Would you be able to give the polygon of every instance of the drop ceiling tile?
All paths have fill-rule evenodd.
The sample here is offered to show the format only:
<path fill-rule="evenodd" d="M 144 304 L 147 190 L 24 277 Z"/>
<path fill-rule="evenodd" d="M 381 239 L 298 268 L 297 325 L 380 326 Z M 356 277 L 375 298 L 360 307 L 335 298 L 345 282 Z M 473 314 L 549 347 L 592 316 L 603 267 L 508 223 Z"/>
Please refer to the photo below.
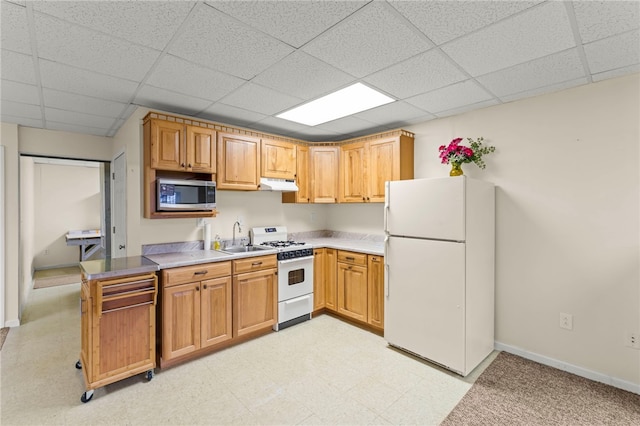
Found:
<path fill-rule="evenodd" d="M 246 126 L 251 123 L 264 119 L 266 115 L 251 111 L 220 103 L 216 103 L 199 114 L 198 117 L 219 123 L 230 124 L 240 126 Z"/>
<path fill-rule="evenodd" d="M 3 116 L 7 115 L 8 116 L 27 118 L 34 119 L 42 119 L 42 114 L 41 109 L 39 105 L 26 104 L 17 102 L 9 101 L 2 99 L 0 110 Z"/>
<path fill-rule="evenodd" d="M 340 141 L 346 139 L 351 136 L 332 131 L 328 131 L 324 129 L 320 129 L 312 127 L 302 132 L 292 132 L 287 135 L 292 138 L 298 139 L 309 142 L 323 142 Z"/>
<path fill-rule="evenodd" d="M 255 77 L 252 81 L 267 87 L 304 99 L 312 99 L 341 88 L 354 81 L 354 77 L 337 69 L 330 65 L 300 51 L 296 51 Z"/>
<path fill-rule="evenodd" d="M 39 60 L 41 77 L 43 87 L 98 98 L 122 102 L 129 102 L 138 87 L 138 83 L 132 81 L 105 75 L 46 60 Z"/>
<path fill-rule="evenodd" d="M 40 98 L 37 86 L 6 80 L 2 79 L 0 83 L 2 100 L 13 101 L 27 104 L 38 105 L 40 104 Z"/>
<path fill-rule="evenodd" d="M 248 83 L 220 100 L 227 105 L 233 106 L 267 115 L 278 113 L 301 103 L 302 100 L 253 83 Z"/>
<path fill-rule="evenodd" d="M 0 8 L 1 40 L 1 47 L 5 49 L 26 54 L 32 54 L 27 16 L 25 7 L 8 2 L 2 1 Z"/>
<path fill-rule="evenodd" d="M 94 115 L 59 109 L 45 107 L 45 119 L 47 122 L 51 121 L 53 122 L 64 123 L 108 130 L 112 125 L 114 121 L 114 118 Z"/>
<path fill-rule="evenodd" d="M 497 105 L 500 101 L 493 99 L 488 100 L 472 104 L 464 105 L 460 107 L 454 108 L 450 110 L 442 111 L 435 114 L 439 118 L 456 115 L 475 110 Z"/>
<path fill-rule="evenodd" d="M 308 128 L 308 126 L 275 117 L 266 117 L 261 120 L 253 123 L 247 124 L 249 128 L 262 132 L 285 136 L 294 133 L 305 132 Z"/>
<path fill-rule="evenodd" d="M 348 116 L 315 126 L 316 128 L 346 134 L 354 134 L 361 131 L 369 131 L 370 129 L 379 127 L 379 125 L 353 116 Z M 389 129 L 389 127 L 385 127 L 385 129 Z"/>
<path fill-rule="evenodd" d="M 78 125 L 68 123 L 64 123 L 47 120 L 47 124 L 46 128 L 52 130 L 56 130 L 74 133 L 86 134 L 98 136 L 107 136 L 108 133 L 108 129 L 98 128 L 88 126 Z"/>
<path fill-rule="evenodd" d="M 640 63 L 640 30 L 636 30 L 597 41 L 585 45 L 584 50 L 586 55 L 590 70 L 593 74 L 629 66 Z"/>
<path fill-rule="evenodd" d="M 170 49 L 169 53 L 188 60 L 247 80 L 252 78 L 293 51 L 291 47 L 264 34 L 246 26 L 204 4 L 192 19 L 182 35 L 178 38 Z"/>
<path fill-rule="evenodd" d="M 212 102 L 217 100 L 244 84 L 245 80 L 203 67 L 186 61 L 171 55 L 165 55 L 160 61 L 157 67 L 150 76 L 146 82 L 147 84 L 164 89 L 182 93 L 182 94 L 206 99 Z"/>
<path fill-rule="evenodd" d="M 476 82 L 472 80 L 468 80 L 447 87 L 423 94 L 407 99 L 407 102 L 425 111 L 438 115 L 437 113 L 461 107 L 465 105 L 479 103 L 493 98 L 485 90 L 478 86 Z"/>
<path fill-rule="evenodd" d="M 389 3 L 401 13 L 437 45 L 441 44 L 482 28 L 536 5 L 541 1 L 390 1 Z"/>
<path fill-rule="evenodd" d="M 564 3 L 552 1 L 538 6 L 469 35 L 458 39 L 442 47 L 443 51 L 473 76 L 481 75 L 561 51 L 576 46 Z"/>
<path fill-rule="evenodd" d="M 397 101 L 374 108 L 354 115 L 354 117 L 359 118 L 374 123 L 383 124 L 390 128 L 394 128 L 401 127 L 419 118 L 425 121 L 435 118 L 434 116 L 404 101 Z"/>
<path fill-rule="evenodd" d="M 189 1 L 163 2 L 158 1 L 150 2 L 92 1 L 76 1 L 58 2 L 38 1 L 33 3 L 34 10 L 48 14 L 72 23 L 77 24 L 159 50 L 164 49 L 193 7 L 194 3 Z"/>
<path fill-rule="evenodd" d="M 636 64 L 631 66 L 620 68 L 613 70 L 595 74 L 592 74 L 592 78 L 594 82 L 601 81 L 606 79 L 620 77 L 629 74 L 636 73 L 640 73 L 640 64 Z"/>
<path fill-rule="evenodd" d="M 585 76 L 584 68 L 576 49 L 570 49 L 566 51 L 551 55 L 509 68 L 479 77 L 476 80 L 495 95 L 499 97 L 526 91 L 579 78 Z"/>
<path fill-rule="evenodd" d="M 631 30 L 636 29 L 640 26 L 640 2 L 636 1 L 572 1 L 580 35 L 583 43 L 587 43 Z"/>
<path fill-rule="evenodd" d="M 179 93 L 166 90 L 147 85 L 145 85 L 139 91 L 134 101 L 135 104 L 151 108 L 160 109 L 164 111 L 187 115 L 193 115 L 203 110 L 209 106 L 212 102 L 198 98 L 183 95 Z"/>
<path fill-rule="evenodd" d="M 528 98 L 567 89 L 588 83 L 587 77 L 583 77 L 577 79 L 566 81 L 560 83 L 538 88 L 505 96 L 500 98 L 504 102 L 510 102 L 521 99 Z"/>
<path fill-rule="evenodd" d="M 14 52 L 6 49 L 1 49 L 0 74 L 3 79 L 25 83 L 35 85 L 36 81 L 33 56 Z"/>
<path fill-rule="evenodd" d="M 142 80 L 158 57 L 160 52 L 75 25 L 41 14 L 36 14 L 35 19 L 38 47 L 38 57 L 117 77 L 138 81 Z"/>
<path fill-rule="evenodd" d="M 7 123 L 14 123 L 23 126 L 27 127 L 42 128 L 42 119 L 35 119 L 23 117 L 16 117 L 3 114 L 0 117 L 0 121 Z"/>
<path fill-rule="evenodd" d="M 97 115 L 114 118 L 118 118 L 127 105 L 122 103 L 65 92 L 44 88 L 43 91 L 44 102 L 46 107 Z"/>
<path fill-rule="evenodd" d="M 376 73 L 364 79 L 366 82 L 370 83 L 396 98 L 401 99 L 440 88 L 469 78 L 461 71 L 439 50 L 433 49 Z"/>
<path fill-rule="evenodd" d="M 346 19 L 319 36 L 304 46 L 302 50 L 354 76 L 363 77 L 398 62 L 409 58 L 434 46 L 412 26 L 398 15 L 396 11 L 384 2 L 372 2 Z"/>
<path fill-rule="evenodd" d="M 300 47 L 330 27 L 342 20 L 367 3 L 367 1 L 264 1 L 253 2 L 231 1 L 226 2 L 216 1 L 209 1 L 209 5 L 233 17 L 294 47 Z"/>

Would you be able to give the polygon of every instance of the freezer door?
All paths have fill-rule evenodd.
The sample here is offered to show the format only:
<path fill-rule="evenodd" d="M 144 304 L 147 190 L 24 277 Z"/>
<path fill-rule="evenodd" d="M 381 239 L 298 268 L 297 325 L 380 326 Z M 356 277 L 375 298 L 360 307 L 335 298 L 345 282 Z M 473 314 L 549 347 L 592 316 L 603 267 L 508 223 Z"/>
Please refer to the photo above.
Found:
<path fill-rule="evenodd" d="M 455 177 L 394 181 L 388 182 L 385 204 L 385 231 L 390 235 L 459 241 L 465 241 L 465 176 Z"/>
<path fill-rule="evenodd" d="M 460 243 L 391 237 L 387 241 L 385 263 L 388 282 L 385 291 L 385 318 L 384 337 L 392 345 L 402 348 L 447 367 L 464 375 L 465 367 L 465 329 L 464 325 L 465 299 L 465 243 Z"/>

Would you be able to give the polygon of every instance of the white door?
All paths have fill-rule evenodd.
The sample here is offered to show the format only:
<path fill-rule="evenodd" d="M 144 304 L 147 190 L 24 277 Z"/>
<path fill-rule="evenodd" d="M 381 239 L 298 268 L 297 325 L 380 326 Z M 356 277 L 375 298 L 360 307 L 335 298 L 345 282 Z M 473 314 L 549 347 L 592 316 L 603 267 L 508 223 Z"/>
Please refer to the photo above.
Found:
<path fill-rule="evenodd" d="M 390 235 L 458 241 L 465 241 L 465 176 L 455 177 L 395 181 L 387 182 L 385 209 L 385 230 Z"/>
<path fill-rule="evenodd" d="M 127 235 L 126 232 L 126 167 L 125 154 L 121 153 L 112 163 L 113 202 L 112 206 L 112 258 L 127 257 L 126 244 Z"/>
<path fill-rule="evenodd" d="M 461 373 L 465 370 L 465 244 L 452 242 L 390 237 L 387 241 L 385 260 L 386 287 L 385 292 L 385 316 L 384 337 L 391 344 L 405 349 Z"/>

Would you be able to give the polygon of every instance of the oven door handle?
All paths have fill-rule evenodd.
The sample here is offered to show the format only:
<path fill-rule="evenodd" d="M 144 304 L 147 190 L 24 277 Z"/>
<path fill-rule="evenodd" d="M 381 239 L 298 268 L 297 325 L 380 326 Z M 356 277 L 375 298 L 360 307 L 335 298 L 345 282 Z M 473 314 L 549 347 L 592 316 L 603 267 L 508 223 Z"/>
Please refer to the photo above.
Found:
<path fill-rule="evenodd" d="M 281 260 L 278 261 L 278 264 L 288 264 L 292 263 L 309 261 L 313 261 L 313 256 L 308 256 L 304 257 L 291 259 Z"/>

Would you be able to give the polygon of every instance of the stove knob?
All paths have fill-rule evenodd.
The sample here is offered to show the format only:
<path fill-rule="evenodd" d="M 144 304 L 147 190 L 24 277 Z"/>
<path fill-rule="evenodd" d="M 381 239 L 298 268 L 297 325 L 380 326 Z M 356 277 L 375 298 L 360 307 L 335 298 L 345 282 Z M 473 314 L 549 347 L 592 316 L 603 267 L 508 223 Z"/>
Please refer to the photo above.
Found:
<path fill-rule="evenodd" d="M 289 258 L 289 254 L 288 252 L 284 252 L 283 255 L 284 258 L 287 259 Z"/>
<path fill-rule="evenodd" d="M 296 250 L 295 253 L 295 257 L 299 257 L 301 256 L 301 252 L 300 250 Z"/>

